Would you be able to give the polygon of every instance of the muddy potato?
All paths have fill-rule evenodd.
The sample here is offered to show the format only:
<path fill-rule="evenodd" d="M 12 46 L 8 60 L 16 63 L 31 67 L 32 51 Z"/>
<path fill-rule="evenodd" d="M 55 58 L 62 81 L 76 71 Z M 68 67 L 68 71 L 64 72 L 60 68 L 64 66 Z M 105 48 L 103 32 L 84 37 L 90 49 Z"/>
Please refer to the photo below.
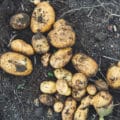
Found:
<path fill-rule="evenodd" d="M 17 30 L 19 30 L 24 29 L 28 27 L 30 23 L 30 17 L 25 13 L 20 13 L 13 15 L 10 19 L 10 23 L 11 27 Z"/>
<path fill-rule="evenodd" d="M 36 33 L 34 36 L 33 34 L 32 41 L 32 45 L 36 53 L 43 54 L 48 52 L 50 48 L 49 44 L 48 43 L 47 38 L 41 33 L 40 32 Z"/>
<path fill-rule="evenodd" d="M 72 59 L 72 62 L 75 68 L 78 72 L 82 72 L 83 73 L 87 76 L 89 77 L 95 75 L 98 69 L 98 66 L 95 60 L 94 60 L 90 57 L 86 55 L 81 53 L 78 53 L 74 55 Z"/>
<path fill-rule="evenodd" d="M 54 68 L 61 68 L 65 66 L 70 60 L 72 56 L 72 48 L 63 48 L 65 49 L 60 49 L 58 50 L 53 54 L 52 55 L 50 58 L 50 65 Z"/>
<path fill-rule="evenodd" d="M 7 52 L 3 54 L 2 54 L 0 58 L 0 65 L 3 70 L 8 73 L 13 75 L 20 76 L 25 76 L 31 74 L 31 73 L 33 69 L 32 63 L 30 59 L 27 57 L 21 54 L 13 52 Z"/>
<path fill-rule="evenodd" d="M 53 96 L 46 94 L 41 94 L 39 97 L 40 102 L 45 105 L 49 106 L 53 106 L 55 102 L 55 98 Z"/>
<path fill-rule="evenodd" d="M 86 88 L 87 86 L 88 81 L 86 77 L 83 73 L 76 73 L 73 75 L 72 82 L 72 88 L 79 90 L 82 89 Z"/>
<path fill-rule="evenodd" d="M 76 102 L 74 99 L 69 97 L 69 99 L 68 97 L 66 101 L 65 102 L 65 106 L 62 112 L 62 120 L 73 120 L 74 112 L 75 112 L 77 103 Z"/>
<path fill-rule="evenodd" d="M 87 93 L 90 95 L 95 95 L 97 91 L 96 87 L 94 86 L 96 85 L 90 84 L 87 86 Z"/>
<path fill-rule="evenodd" d="M 62 102 L 59 101 L 55 102 L 55 103 L 53 107 L 55 112 L 59 113 L 62 112 L 64 105 Z"/>
<path fill-rule="evenodd" d="M 11 49 L 16 52 L 22 53 L 29 56 L 29 55 L 33 55 L 34 53 L 34 51 L 31 45 L 20 39 L 16 39 L 14 40 L 10 43 L 10 45 Z"/>
<path fill-rule="evenodd" d="M 32 14 L 31 21 L 31 29 L 33 33 L 41 32 L 45 32 L 49 30 L 52 26 L 55 21 L 55 12 L 51 5 L 50 6 L 49 2 L 40 2 L 35 8 Z"/>
<path fill-rule="evenodd" d="M 77 89 L 72 89 L 72 96 L 76 101 L 80 101 L 81 100 L 84 95 L 85 97 L 86 91 L 86 89 L 76 90 Z"/>
<path fill-rule="evenodd" d="M 111 88 L 112 87 L 114 89 L 120 89 L 120 68 L 119 63 L 116 65 L 114 65 L 109 68 L 107 72 L 107 76 L 106 74 L 107 78 L 107 82 Z"/>
<path fill-rule="evenodd" d="M 41 92 L 49 94 L 54 94 L 56 91 L 56 83 L 52 81 L 44 81 L 40 84 L 40 88 Z"/>
<path fill-rule="evenodd" d="M 66 80 L 69 86 L 72 86 L 72 73 L 68 70 L 63 68 L 59 68 L 54 70 L 54 74 L 57 79 L 61 79 Z"/>
<path fill-rule="evenodd" d="M 54 26 L 55 26 L 54 29 L 49 32 L 48 37 L 50 41 L 51 45 L 57 48 L 61 48 L 70 47 L 74 45 L 75 44 L 76 36 L 75 38 L 75 33 L 70 25 L 68 25 L 66 21 L 62 19 L 61 19 L 57 21 Z"/>
<path fill-rule="evenodd" d="M 59 80 L 57 80 L 56 84 L 56 88 L 58 93 L 65 96 L 69 96 L 71 93 L 71 87 L 70 89 L 66 81 L 62 79 Z"/>

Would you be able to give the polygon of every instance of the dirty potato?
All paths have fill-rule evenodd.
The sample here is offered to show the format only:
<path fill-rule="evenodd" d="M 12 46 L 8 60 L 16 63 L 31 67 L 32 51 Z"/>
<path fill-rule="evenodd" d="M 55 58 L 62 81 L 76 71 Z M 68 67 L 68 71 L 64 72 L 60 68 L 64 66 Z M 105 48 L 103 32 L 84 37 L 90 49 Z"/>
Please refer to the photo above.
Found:
<path fill-rule="evenodd" d="M 88 81 L 86 77 L 83 73 L 76 73 L 73 75 L 72 82 L 72 88 L 77 89 L 77 90 L 86 88 L 87 86 Z"/>
<path fill-rule="evenodd" d="M 66 80 L 69 86 L 72 86 L 72 73 L 70 71 L 63 68 L 59 68 L 54 70 L 54 74 L 57 79 L 61 79 Z"/>
<path fill-rule="evenodd" d="M 65 66 L 70 60 L 72 56 L 72 48 L 63 48 L 65 49 L 60 49 L 58 50 L 51 56 L 50 61 L 50 65 L 54 68 L 61 68 Z"/>
<path fill-rule="evenodd" d="M 57 21 L 54 26 L 54 29 L 49 32 L 48 37 L 50 41 L 51 45 L 57 48 L 61 48 L 70 47 L 74 45 L 75 43 L 75 38 L 76 40 L 75 33 L 70 25 L 68 25 L 66 21 L 62 19 L 61 19 Z"/>
<path fill-rule="evenodd" d="M 54 94 L 56 91 L 56 83 L 53 81 L 43 81 L 40 85 L 40 90 L 44 93 L 50 94 Z"/>
<path fill-rule="evenodd" d="M 55 12 L 51 5 L 50 6 L 49 2 L 40 2 L 35 8 L 32 14 L 31 21 L 31 29 L 33 33 L 41 32 L 45 32 L 49 30 L 52 26 L 55 21 Z"/>
<path fill-rule="evenodd" d="M 34 36 L 33 34 L 32 41 L 32 45 L 36 53 L 43 54 L 48 52 L 50 48 L 49 44 L 48 43 L 47 38 L 41 33 L 40 32 L 36 33 Z"/>
<path fill-rule="evenodd" d="M 72 62 L 75 68 L 78 72 L 82 72 L 83 73 L 87 76 L 89 77 L 95 75 L 98 70 L 98 64 L 94 61 L 96 60 L 94 60 L 90 57 L 86 55 L 81 53 L 78 53 L 74 55 L 72 59 Z"/>
<path fill-rule="evenodd" d="M 65 96 L 69 96 L 71 93 L 71 87 L 70 89 L 66 81 L 67 80 L 60 79 L 61 80 L 57 80 L 56 84 L 56 88 L 58 93 Z"/>
<path fill-rule="evenodd" d="M 16 40 L 13 40 L 10 44 L 11 49 L 16 52 L 22 53 L 29 56 L 29 55 L 33 55 L 34 53 L 34 51 L 31 45 L 27 43 L 23 40 L 19 39 L 14 39 Z"/>
<path fill-rule="evenodd" d="M 31 74 L 31 73 L 33 69 L 32 63 L 30 59 L 27 57 L 21 54 L 13 52 L 7 52 L 3 54 L 2 54 L 0 58 L 0 65 L 3 70 L 8 73 L 13 75 L 20 76 L 25 76 Z"/>
<path fill-rule="evenodd" d="M 90 84 L 87 86 L 87 93 L 90 95 L 95 95 L 97 91 L 96 87 L 94 86 L 96 85 Z"/>
<path fill-rule="evenodd" d="M 24 29 L 28 27 L 30 23 L 30 17 L 25 13 L 20 13 L 13 15 L 10 19 L 10 23 L 11 27 L 17 30 L 19 30 Z"/>
<path fill-rule="evenodd" d="M 46 94 L 41 94 L 39 97 L 40 102 L 45 105 L 49 106 L 53 106 L 55 102 L 55 98 L 53 96 Z"/>
<path fill-rule="evenodd" d="M 114 89 L 120 89 L 120 68 L 119 63 L 116 65 L 114 65 L 109 68 L 107 72 L 107 82 L 111 88 L 112 87 Z"/>
<path fill-rule="evenodd" d="M 73 120 L 74 112 L 75 112 L 77 103 L 76 102 L 73 98 L 70 97 L 66 99 L 68 100 L 65 101 L 65 106 L 62 112 L 62 120 Z"/>
<path fill-rule="evenodd" d="M 64 105 L 62 102 L 59 101 L 55 102 L 55 103 L 53 107 L 55 112 L 59 113 L 62 112 Z"/>

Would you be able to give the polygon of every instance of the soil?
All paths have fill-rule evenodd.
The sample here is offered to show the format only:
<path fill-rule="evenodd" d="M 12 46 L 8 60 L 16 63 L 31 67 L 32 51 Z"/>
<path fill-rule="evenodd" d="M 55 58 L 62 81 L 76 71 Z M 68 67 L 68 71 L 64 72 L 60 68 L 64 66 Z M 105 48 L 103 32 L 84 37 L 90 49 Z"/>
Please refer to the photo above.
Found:
<path fill-rule="evenodd" d="M 50 3 L 54 8 L 56 12 L 56 19 L 63 18 L 67 20 L 73 27 L 77 35 L 76 45 L 73 47 L 74 53 L 79 52 L 79 51 L 87 54 L 92 57 L 99 63 L 100 69 L 95 77 L 89 80 L 93 81 L 99 78 L 105 78 L 106 71 L 110 65 L 116 63 L 120 58 L 120 0 L 100 0 L 102 1 L 96 0 L 49 0 Z M 37 107 L 33 104 L 34 99 L 38 97 L 40 93 L 39 88 L 39 84 L 44 80 L 53 78 L 48 76 L 48 72 L 52 71 L 52 68 L 50 66 L 47 68 L 43 67 L 40 61 L 40 55 L 36 55 L 33 57 L 31 57 L 34 65 L 34 69 L 33 73 L 29 76 L 25 77 L 18 77 L 10 75 L 1 70 L 0 71 L 0 120 L 61 120 L 60 114 L 54 112 L 52 108 L 47 107 L 41 104 Z M 11 28 L 9 24 L 10 17 L 16 13 L 23 12 L 28 13 L 31 17 L 31 14 L 35 6 L 27 0 L 0 0 L 0 54 L 5 53 L 3 52 L 11 51 L 9 47 L 9 43 L 11 39 L 16 38 L 20 38 L 25 40 L 31 44 L 31 39 L 33 34 L 29 28 L 21 31 L 17 31 Z M 105 118 L 105 120 L 119 120 L 120 116 L 120 107 L 116 106 L 112 114 Z M 120 90 L 115 90 L 109 89 L 114 98 L 114 103 L 116 104 L 120 102 L 120 96 L 119 98 Z M 90 108 L 90 113 L 87 120 L 98 120 L 98 117 L 93 109 L 94 108 Z M 70 68 L 74 72 L 76 71 L 72 68 L 70 63 L 66 68 Z"/>

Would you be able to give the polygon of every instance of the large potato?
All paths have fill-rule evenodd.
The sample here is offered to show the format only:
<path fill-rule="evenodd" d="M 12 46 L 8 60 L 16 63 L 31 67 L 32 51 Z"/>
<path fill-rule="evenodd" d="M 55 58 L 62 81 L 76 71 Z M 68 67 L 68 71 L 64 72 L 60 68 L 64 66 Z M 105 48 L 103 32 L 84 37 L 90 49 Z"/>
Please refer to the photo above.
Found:
<path fill-rule="evenodd" d="M 41 32 L 45 32 L 49 30 L 52 26 L 55 21 L 55 12 L 51 5 L 50 6 L 49 2 L 40 2 L 35 8 L 32 14 L 31 21 L 31 29 L 33 33 L 37 33 L 38 31 Z"/>
<path fill-rule="evenodd" d="M 50 40 L 50 42 L 52 45 L 53 46 L 57 48 L 61 48 L 70 47 L 74 45 L 75 43 L 75 38 L 76 40 L 75 33 L 70 25 L 68 25 L 66 21 L 62 19 L 59 20 L 55 23 L 54 28 L 53 30 L 49 32 L 48 36 Z"/>
<path fill-rule="evenodd" d="M 33 55 L 34 53 L 34 51 L 31 45 L 20 39 L 17 39 L 13 40 L 10 44 L 11 49 L 14 51 L 22 53 L 28 55 Z"/>
<path fill-rule="evenodd" d="M 56 83 L 53 81 L 43 81 L 40 85 L 40 90 L 44 93 L 50 94 L 54 94 L 56 91 Z"/>
<path fill-rule="evenodd" d="M 32 41 L 32 45 L 36 53 L 43 54 L 43 53 L 47 53 L 49 51 L 50 47 L 48 43 L 47 38 L 41 33 L 40 32 L 36 33 L 34 36 L 33 34 Z"/>
<path fill-rule="evenodd" d="M 57 79 L 61 79 L 66 80 L 69 86 L 72 86 L 72 73 L 70 71 L 63 68 L 59 68 L 54 70 L 54 74 Z"/>
<path fill-rule="evenodd" d="M 98 66 L 95 60 L 94 60 L 90 57 L 86 55 L 81 53 L 78 53 L 74 55 L 72 59 L 72 62 L 77 71 L 80 72 L 84 73 L 85 75 L 89 77 L 95 75 L 98 69 Z"/>
<path fill-rule="evenodd" d="M 60 49 L 53 54 L 50 59 L 50 65 L 54 68 L 61 68 L 65 66 L 70 60 L 72 56 L 72 48 L 63 48 L 65 49 Z"/>
<path fill-rule="evenodd" d="M 107 72 L 107 81 L 110 87 L 114 88 L 115 89 L 120 89 L 120 67 L 118 62 L 118 65 L 114 65 L 109 68 Z"/>
<path fill-rule="evenodd" d="M 88 80 L 87 80 L 86 76 L 82 73 L 76 73 L 73 75 L 72 82 L 72 88 L 79 90 L 80 89 L 85 89 L 83 88 L 87 87 Z"/>
<path fill-rule="evenodd" d="M 75 112 L 77 103 L 76 102 L 74 99 L 69 97 L 69 99 L 68 97 L 66 101 L 65 102 L 65 106 L 62 112 L 62 120 L 73 120 L 74 112 Z"/>
<path fill-rule="evenodd" d="M 13 75 L 20 76 L 24 76 L 28 75 L 32 72 L 33 68 L 31 60 L 27 57 L 21 54 L 13 52 L 9 52 L 2 54 L 0 58 L 0 65 L 3 70 L 8 73 Z"/>

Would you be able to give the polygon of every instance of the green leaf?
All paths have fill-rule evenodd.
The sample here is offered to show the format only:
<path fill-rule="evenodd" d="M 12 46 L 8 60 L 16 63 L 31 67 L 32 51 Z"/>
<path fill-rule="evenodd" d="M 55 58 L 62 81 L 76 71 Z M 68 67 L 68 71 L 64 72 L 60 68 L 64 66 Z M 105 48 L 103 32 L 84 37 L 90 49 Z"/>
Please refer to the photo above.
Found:
<path fill-rule="evenodd" d="M 53 72 L 48 72 L 48 77 L 54 77 L 54 76 Z"/>

